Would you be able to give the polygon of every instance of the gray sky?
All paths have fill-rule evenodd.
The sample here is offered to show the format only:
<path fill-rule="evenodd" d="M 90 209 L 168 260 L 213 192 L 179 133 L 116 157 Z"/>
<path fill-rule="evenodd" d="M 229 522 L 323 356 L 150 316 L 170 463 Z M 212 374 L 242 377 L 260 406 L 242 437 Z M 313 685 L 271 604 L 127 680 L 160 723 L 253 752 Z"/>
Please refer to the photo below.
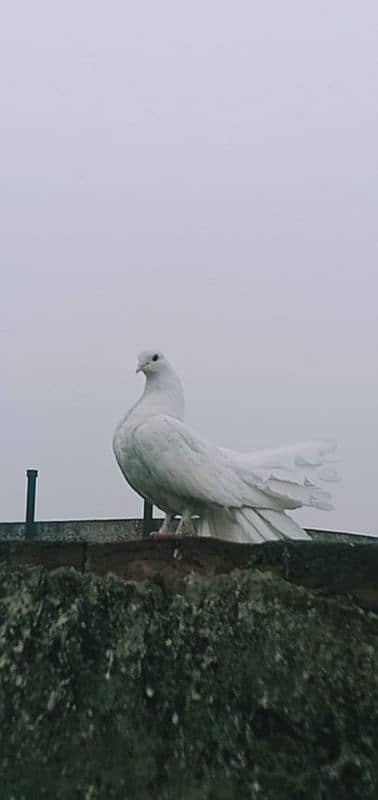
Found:
<path fill-rule="evenodd" d="M 326 436 L 338 439 L 344 483 L 336 488 L 334 513 L 301 511 L 300 521 L 320 526 L 377 532 L 377 262 L 378 6 L 375 0 L 334 0 L 330 3 L 193 0 L 183 3 L 154 0 L 25 2 L 4 4 L 0 36 L 1 152 L 0 218 L 1 236 L 0 338 L 1 386 L 0 520 L 24 518 L 24 468 L 40 468 L 38 518 L 119 517 L 140 514 L 141 502 L 126 486 L 112 455 L 111 443 L 114 424 L 143 388 L 143 378 L 134 374 L 137 351 L 152 347 L 162 348 L 179 370 L 186 387 L 187 421 L 217 443 L 245 450 Z"/>

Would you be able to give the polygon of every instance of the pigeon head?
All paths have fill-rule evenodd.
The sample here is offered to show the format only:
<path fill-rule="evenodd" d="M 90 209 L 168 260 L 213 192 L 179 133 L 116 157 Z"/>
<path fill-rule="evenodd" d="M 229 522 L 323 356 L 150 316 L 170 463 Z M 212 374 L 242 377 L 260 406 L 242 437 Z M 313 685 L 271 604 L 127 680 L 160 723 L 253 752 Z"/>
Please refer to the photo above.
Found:
<path fill-rule="evenodd" d="M 141 352 L 138 357 L 138 362 L 136 372 L 143 372 L 147 376 L 151 374 L 155 374 L 161 372 L 163 368 L 167 366 L 168 363 L 162 352 L 158 350 L 150 350 Z"/>

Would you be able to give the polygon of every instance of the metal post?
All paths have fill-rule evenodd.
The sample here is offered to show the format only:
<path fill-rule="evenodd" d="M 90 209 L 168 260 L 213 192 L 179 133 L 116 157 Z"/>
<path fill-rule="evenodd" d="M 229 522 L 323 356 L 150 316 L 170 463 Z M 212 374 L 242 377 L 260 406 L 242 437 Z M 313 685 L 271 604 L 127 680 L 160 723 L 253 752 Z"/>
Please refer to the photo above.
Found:
<path fill-rule="evenodd" d="M 38 470 L 34 469 L 27 469 L 27 487 L 26 510 L 26 515 L 25 538 L 27 539 L 32 538 L 35 515 L 36 482 L 38 474 Z"/>
<path fill-rule="evenodd" d="M 153 506 L 145 500 L 144 503 L 143 527 L 143 538 L 148 538 L 152 530 L 153 510 Z"/>

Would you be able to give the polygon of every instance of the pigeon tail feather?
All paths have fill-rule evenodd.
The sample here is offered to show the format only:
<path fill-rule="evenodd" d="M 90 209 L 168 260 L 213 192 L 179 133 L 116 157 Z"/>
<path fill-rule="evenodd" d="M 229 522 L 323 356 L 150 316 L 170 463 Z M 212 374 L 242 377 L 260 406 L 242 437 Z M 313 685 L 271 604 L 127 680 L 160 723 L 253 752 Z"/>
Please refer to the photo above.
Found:
<path fill-rule="evenodd" d="M 239 509 L 208 508 L 199 521 L 198 536 L 221 538 L 225 540 L 248 543 L 261 543 L 267 541 L 272 541 L 292 539 L 311 540 L 310 536 L 302 529 L 300 525 L 283 511 L 256 510 L 246 506 Z"/>

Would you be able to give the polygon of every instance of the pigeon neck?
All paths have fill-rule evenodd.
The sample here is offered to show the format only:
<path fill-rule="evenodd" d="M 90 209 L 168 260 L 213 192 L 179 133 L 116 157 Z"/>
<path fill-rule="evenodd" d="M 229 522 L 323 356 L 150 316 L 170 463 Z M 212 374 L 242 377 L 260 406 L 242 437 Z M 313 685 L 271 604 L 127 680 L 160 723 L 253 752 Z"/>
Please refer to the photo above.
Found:
<path fill-rule="evenodd" d="M 142 398 L 145 407 L 150 405 L 155 411 L 155 413 L 164 413 L 182 420 L 184 416 L 184 396 L 181 382 L 177 375 L 170 369 L 166 369 L 157 373 L 151 373 L 147 375 L 144 393 Z"/>

